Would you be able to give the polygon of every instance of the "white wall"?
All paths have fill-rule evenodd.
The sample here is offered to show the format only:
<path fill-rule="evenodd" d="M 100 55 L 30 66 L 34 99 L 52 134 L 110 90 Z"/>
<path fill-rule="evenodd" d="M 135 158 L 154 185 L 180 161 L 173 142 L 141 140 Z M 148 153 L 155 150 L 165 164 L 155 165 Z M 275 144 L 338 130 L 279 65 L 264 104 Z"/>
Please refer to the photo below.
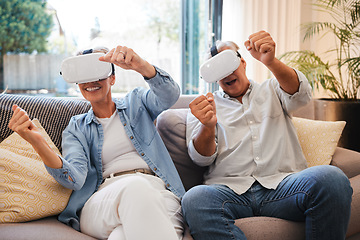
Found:
<path fill-rule="evenodd" d="M 262 30 L 268 31 L 271 34 L 277 45 L 276 52 L 277 56 L 289 50 L 300 50 L 300 36 L 301 6 L 301 0 L 225 0 L 223 14 L 223 40 L 230 40 L 235 41 L 241 48 L 241 52 L 247 62 L 247 73 L 248 77 L 258 82 L 262 82 L 271 76 L 269 71 L 260 63 L 253 59 L 247 52 L 243 44 L 251 34 Z"/>
<path fill-rule="evenodd" d="M 269 31 L 276 43 L 276 57 L 288 51 L 303 50 L 312 50 L 316 52 L 323 52 L 330 47 L 331 41 L 327 38 L 315 38 L 310 41 L 303 41 L 303 32 L 301 28 L 302 24 L 322 18 L 323 16 L 312 10 L 311 0 L 225 0 L 223 8 L 223 31 L 222 40 L 231 40 L 237 43 L 241 48 L 240 52 L 244 57 L 247 62 L 247 74 L 249 78 L 261 83 L 272 75 L 266 67 L 252 58 L 247 52 L 243 44 L 251 34 L 261 30 Z M 316 97 L 325 93 L 315 93 Z"/>

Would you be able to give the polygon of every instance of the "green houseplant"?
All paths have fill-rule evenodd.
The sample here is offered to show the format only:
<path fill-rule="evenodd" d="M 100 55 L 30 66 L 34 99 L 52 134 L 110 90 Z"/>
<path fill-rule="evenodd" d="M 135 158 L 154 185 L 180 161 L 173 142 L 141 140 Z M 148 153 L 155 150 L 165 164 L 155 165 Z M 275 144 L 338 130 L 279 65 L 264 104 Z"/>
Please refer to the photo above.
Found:
<path fill-rule="evenodd" d="M 316 36 L 324 37 L 336 43 L 326 52 L 318 54 L 313 51 L 294 51 L 283 54 L 280 58 L 289 65 L 302 71 L 307 77 L 314 90 L 323 88 L 331 98 L 323 99 L 318 99 L 314 102 L 315 106 L 315 118 L 321 120 L 345 120 L 347 124 L 344 130 L 339 145 L 348 148 L 355 150 L 360 151 L 360 144 L 357 142 L 360 135 L 360 100 L 358 99 L 360 94 L 360 0 L 317 0 L 313 2 L 315 10 L 327 16 L 328 21 L 318 21 L 305 24 L 302 27 L 304 31 L 304 40 L 311 39 Z M 332 54 L 330 60 L 323 59 L 330 54 Z"/>

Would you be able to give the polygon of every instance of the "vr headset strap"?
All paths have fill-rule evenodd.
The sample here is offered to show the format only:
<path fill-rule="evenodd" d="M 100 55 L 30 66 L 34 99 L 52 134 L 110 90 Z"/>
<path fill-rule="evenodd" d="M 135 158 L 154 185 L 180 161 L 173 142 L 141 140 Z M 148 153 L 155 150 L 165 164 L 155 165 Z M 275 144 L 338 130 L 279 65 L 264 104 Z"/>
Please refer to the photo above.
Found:
<path fill-rule="evenodd" d="M 84 50 L 82 54 L 84 55 L 87 54 L 93 53 L 93 49 L 87 49 L 89 50 Z"/>
<path fill-rule="evenodd" d="M 217 51 L 216 45 L 215 45 L 211 47 L 210 52 L 212 57 L 213 57 L 218 54 L 218 49 Z M 241 56 L 239 52 L 237 50 L 236 53 L 239 58 L 241 58 Z"/>
<path fill-rule="evenodd" d="M 213 57 L 218 54 L 218 52 L 215 44 L 214 46 L 212 46 L 210 50 L 211 54 L 212 58 Z"/>

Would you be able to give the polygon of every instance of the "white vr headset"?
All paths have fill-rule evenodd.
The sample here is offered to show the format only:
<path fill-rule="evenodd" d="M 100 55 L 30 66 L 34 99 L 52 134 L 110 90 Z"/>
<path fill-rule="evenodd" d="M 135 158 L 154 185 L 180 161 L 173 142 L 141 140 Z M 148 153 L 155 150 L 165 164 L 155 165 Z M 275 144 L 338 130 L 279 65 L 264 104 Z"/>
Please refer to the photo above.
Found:
<path fill-rule="evenodd" d="M 237 55 L 236 51 L 230 50 L 225 50 L 219 53 L 218 54 L 215 45 L 211 50 L 212 57 L 202 64 L 200 68 L 200 77 L 205 81 L 209 83 L 213 83 L 219 81 L 233 73 L 240 65 L 240 54 Z"/>
<path fill-rule="evenodd" d="M 62 62 L 61 67 L 61 71 L 60 73 L 63 77 L 66 82 L 71 83 L 84 83 L 97 81 L 108 78 L 112 74 L 114 70 L 112 64 L 107 62 L 103 62 L 99 60 L 99 56 L 100 57 L 105 55 L 102 53 L 93 53 L 89 54 L 86 54 L 67 58 Z"/>

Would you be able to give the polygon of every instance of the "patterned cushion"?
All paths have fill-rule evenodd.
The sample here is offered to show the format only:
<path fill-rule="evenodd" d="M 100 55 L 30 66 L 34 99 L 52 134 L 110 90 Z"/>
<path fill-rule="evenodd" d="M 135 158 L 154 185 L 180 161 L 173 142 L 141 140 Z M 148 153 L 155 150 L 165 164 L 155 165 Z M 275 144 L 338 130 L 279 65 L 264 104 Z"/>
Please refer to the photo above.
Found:
<path fill-rule="evenodd" d="M 28 96 L 8 94 L 0 94 L 0 141 L 8 137 L 12 132 L 8 127 L 9 121 L 13 113 L 12 110 L 12 105 L 15 104 L 24 109 L 28 114 L 31 119 L 36 118 L 41 122 L 46 132 L 47 132 L 57 148 L 62 152 L 61 145 L 62 133 L 68 124 L 71 117 L 75 115 L 87 112 L 90 108 L 90 104 L 89 102 L 76 99 L 71 99 L 51 97 Z"/>
<path fill-rule="evenodd" d="M 55 181 L 53 177 L 48 174 L 42 161 L 31 145 L 16 133 L 14 133 L 0 143 L 0 223 L 9 222 L 20 222 L 33 220 L 53 215 L 59 214 L 66 206 L 69 198 L 72 191 L 63 187 Z M 34 118 L 33 122 L 40 130 L 42 135 L 52 149 L 58 154 L 60 153 L 38 121 Z"/>
<path fill-rule="evenodd" d="M 331 161 L 337 146 L 338 142 L 346 123 L 345 121 L 323 121 L 300 118 L 293 117 L 293 123 L 297 131 L 298 138 L 305 157 L 307 161 L 309 167 L 319 165 L 328 165 Z"/>

